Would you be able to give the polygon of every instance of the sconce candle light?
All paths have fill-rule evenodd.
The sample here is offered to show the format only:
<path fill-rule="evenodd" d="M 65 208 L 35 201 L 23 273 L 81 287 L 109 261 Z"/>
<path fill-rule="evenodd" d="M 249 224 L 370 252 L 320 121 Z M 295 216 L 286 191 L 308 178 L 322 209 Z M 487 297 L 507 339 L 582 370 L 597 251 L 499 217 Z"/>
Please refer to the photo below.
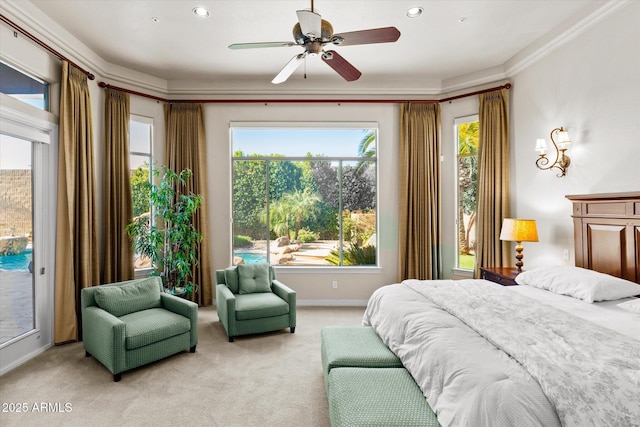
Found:
<path fill-rule="evenodd" d="M 552 130 L 550 134 L 551 141 L 555 150 L 555 159 L 552 163 L 550 159 L 546 154 L 547 147 L 545 140 L 541 138 L 537 139 L 536 144 L 536 149 L 539 153 L 539 157 L 536 162 L 537 167 L 542 170 L 556 168 L 561 172 L 556 176 L 561 177 L 566 175 L 566 170 L 570 164 L 570 158 L 566 155 L 566 151 L 571 140 L 569 138 L 567 130 L 561 127 Z M 555 134 L 557 138 L 557 142 L 554 136 Z"/>
<path fill-rule="evenodd" d="M 523 248 L 521 244 L 523 241 L 532 242 L 537 242 L 538 238 L 536 220 L 526 219 L 504 218 L 500 235 L 500 240 L 516 242 L 516 263 L 517 273 L 522 272 L 523 262 Z"/>

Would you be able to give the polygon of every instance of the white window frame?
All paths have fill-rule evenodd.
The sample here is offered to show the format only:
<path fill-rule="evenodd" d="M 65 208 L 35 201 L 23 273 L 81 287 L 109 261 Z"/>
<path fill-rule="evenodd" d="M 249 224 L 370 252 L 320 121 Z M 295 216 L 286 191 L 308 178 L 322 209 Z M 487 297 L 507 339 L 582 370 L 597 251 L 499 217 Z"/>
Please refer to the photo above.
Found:
<path fill-rule="evenodd" d="M 376 155 L 375 159 L 376 171 L 376 234 L 377 238 L 376 249 L 376 265 L 348 266 L 310 266 L 279 266 L 275 264 L 271 264 L 274 268 L 289 272 L 322 273 L 334 273 L 338 271 L 342 273 L 365 273 L 380 272 L 382 261 L 380 257 L 380 233 L 381 235 L 379 216 L 380 197 L 379 168 L 379 123 L 374 121 L 359 121 L 337 122 L 332 121 L 312 122 L 272 122 L 230 121 L 229 126 L 229 156 L 231 164 L 229 181 L 231 185 L 230 192 L 230 212 L 229 221 L 231 225 L 230 230 L 230 246 L 228 250 L 233 259 L 233 235 L 234 231 L 233 222 L 233 161 L 238 159 L 234 157 L 233 134 L 233 129 L 249 129 L 262 128 L 286 130 L 291 129 L 376 129 Z M 287 160 L 298 161 L 309 161 L 309 158 L 288 157 Z M 361 158 L 343 157 L 342 161 L 357 161 Z M 326 159 L 333 160 L 333 156 Z M 317 160 L 324 160 L 322 157 Z M 259 160 L 263 158 L 255 158 Z"/>
<path fill-rule="evenodd" d="M 475 269 L 460 268 L 459 237 L 459 230 L 458 211 L 460 202 L 459 185 L 458 165 L 459 161 L 458 155 L 459 145 L 458 125 L 471 122 L 479 121 L 479 115 L 477 114 L 470 115 L 456 118 L 455 117 L 453 129 L 454 141 L 453 147 L 454 147 L 453 157 L 455 160 L 454 164 L 455 174 L 454 172 L 455 180 L 454 185 L 455 191 L 455 250 L 455 261 L 454 272 L 463 273 L 471 272 Z"/>
<path fill-rule="evenodd" d="M 145 153 L 141 152 L 131 151 L 130 138 L 129 141 L 129 155 L 144 156 L 149 158 L 150 175 L 150 180 L 154 179 L 153 178 L 153 174 L 151 172 L 153 168 L 154 160 L 153 156 L 154 138 L 154 119 L 149 117 L 134 114 L 130 114 L 130 122 L 134 121 L 140 123 L 148 125 L 150 129 L 150 135 L 149 133 L 150 142 L 149 153 Z M 153 269 L 152 267 L 135 269 L 134 270 L 134 276 L 137 278 L 147 277 Z"/>

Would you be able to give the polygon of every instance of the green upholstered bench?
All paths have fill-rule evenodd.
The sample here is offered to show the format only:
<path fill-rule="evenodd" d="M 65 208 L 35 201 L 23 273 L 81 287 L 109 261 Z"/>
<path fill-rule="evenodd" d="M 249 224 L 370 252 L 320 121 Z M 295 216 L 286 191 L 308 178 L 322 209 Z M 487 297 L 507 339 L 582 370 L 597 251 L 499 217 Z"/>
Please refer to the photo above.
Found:
<path fill-rule="evenodd" d="M 327 384 L 327 376 L 332 368 L 345 367 L 388 368 L 402 368 L 403 366 L 400 360 L 381 340 L 371 326 L 357 326 L 353 327 L 343 326 L 329 326 L 321 328 L 321 355 L 325 385 Z"/>
<path fill-rule="evenodd" d="M 440 426 L 434 413 L 428 404 L 420 389 L 406 369 L 402 368 L 332 368 L 328 376 L 327 389 L 331 427 L 379 426 L 383 427 L 398 426 L 409 427 L 413 426 L 430 427 Z"/>

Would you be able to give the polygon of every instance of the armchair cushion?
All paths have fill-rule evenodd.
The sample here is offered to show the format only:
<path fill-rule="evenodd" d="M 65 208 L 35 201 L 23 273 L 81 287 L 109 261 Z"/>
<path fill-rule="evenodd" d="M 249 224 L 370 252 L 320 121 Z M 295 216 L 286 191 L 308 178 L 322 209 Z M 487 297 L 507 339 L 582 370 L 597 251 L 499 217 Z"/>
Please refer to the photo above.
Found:
<path fill-rule="evenodd" d="M 190 320 L 183 316 L 161 308 L 155 308 L 127 314 L 119 319 L 126 323 L 125 340 L 125 349 L 130 350 L 148 345 L 189 331 L 191 327 Z"/>
<path fill-rule="evenodd" d="M 276 295 L 272 293 L 255 293 L 253 294 L 238 295 L 236 299 L 236 320 L 241 320 L 258 319 L 289 314 L 289 306 L 287 302 Z"/>
<path fill-rule="evenodd" d="M 106 285 L 98 286 L 95 291 L 95 300 L 98 306 L 113 315 L 118 317 L 146 309 L 161 307 L 160 290 L 157 280 L 153 279 L 143 279 L 119 286 L 112 286 Z"/>
<path fill-rule="evenodd" d="M 225 282 L 227 286 L 231 291 L 232 293 L 237 294 L 239 293 L 239 283 L 237 267 L 232 266 L 225 269 L 224 272 Z"/>
<path fill-rule="evenodd" d="M 269 264 L 250 264 L 248 265 L 242 264 L 237 266 L 239 285 L 239 294 L 266 293 L 271 293 L 271 284 L 269 268 Z"/>

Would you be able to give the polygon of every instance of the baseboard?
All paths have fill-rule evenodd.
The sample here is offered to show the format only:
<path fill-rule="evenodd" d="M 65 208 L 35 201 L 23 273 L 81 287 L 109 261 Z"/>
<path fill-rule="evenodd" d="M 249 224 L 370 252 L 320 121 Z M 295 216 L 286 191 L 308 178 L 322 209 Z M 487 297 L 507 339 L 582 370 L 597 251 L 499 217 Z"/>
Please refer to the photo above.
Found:
<path fill-rule="evenodd" d="M 315 306 L 320 307 L 366 307 L 368 300 L 336 300 L 332 299 L 318 300 L 312 299 L 314 300 L 297 300 L 296 305 L 299 306 L 306 306 L 311 307 Z M 216 300 L 213 301 L 213 306 L 216 306 Z"/>
<path fill-rule="evenodd" d="M 340 307 L 366 307 L 368 300 L 339 300 L 328 299 L 324 300 L 297 300 L 297 306 L 318 306 L 329 307 L 333 306 Z"/>

